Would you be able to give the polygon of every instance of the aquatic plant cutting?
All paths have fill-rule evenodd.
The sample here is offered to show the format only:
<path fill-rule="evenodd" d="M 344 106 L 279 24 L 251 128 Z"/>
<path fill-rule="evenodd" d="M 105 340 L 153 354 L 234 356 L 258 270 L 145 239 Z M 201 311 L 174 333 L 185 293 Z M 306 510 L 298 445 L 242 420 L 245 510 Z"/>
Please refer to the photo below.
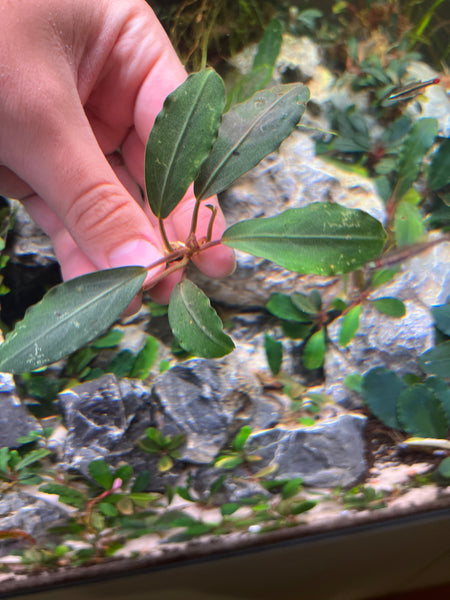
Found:
<path fill-rule="evenodd" d="M 445 297 L 428 312 L 436 341 L 418 353 L 413 372 L 399 373 L 388 351 L 372 364 L 372 315 L 382 316 L 393 332 L 412 310 L 410 300 L 396 286 L 404 265 L 448 246 L 448 140 L 440 134 L 437 121 L 429 116 L 413 121 L 400 113 L 375 142 L 364 118 L 355 108 L 331 113 L 332 132 L 305 115 L 313 96 L 303 82 L 260 84 L 272 72 L 281 44 L 281 22 L 272 20 L 257 50 L 252 69 L 231 92 L 215 69 L 205 68 L 191 74 L 166 100 L 147 141 L 145 160 L 146 199 L 158 222 L 165 255 L 156 263 L 95 272 L 54 286 L 14 326 L 0 346 L 0 373 L 15 375 L 25 393 L 37 395 L 36 424 L 15 443 L 0 448 L 0 504 L 10 494 L 33 489 L 57 503 L 57 515 L 45 533 L 30 531 L 20 521 L 0 522 L 5 579 L 26 573 L 65 572 L 137 557 L 143 560 L 164 544 L 174 556 L 200 556 L 235 535 L 245 549 L 276 540 L 280 531 L 290 539 L 341 527 L 349 513 L 354 523 L 372 523 L 386 510 L 389 517 L 407 514 L 411 507 L 392 502 L 421 487 L 428 489 L 427 506 L 448 510 L 450 474 L 449 301 Z M 255 173 L 268 189 L 279 172 L 271 167 L 289 144 L 307 144 L 302 137 L 309 128 L 317 134 L 315 152 L 324 165 L 374 177 L 386 218 L 326 197 L 292 206 L 275 195 L 256 217 L 252 198 L 247 209 L 244 193 L 238 204 L 246 218 L 234 219 L 218 240 L 212 235 L 216 209 L 207 199 L 241 187 Z M 250 259 L 256 282 L 266 278 L 267 269 L 295 285 L 273 285 L 263 302 L 255 294 L 240 314 L 236 309 L 240 297 L 227 303 L 195 271 L 195 258 L 221 243 L 232 248 L 238 255 L 236 278 Z M 155 283 L 175 272 L 183 273 L 166 308 L 145 300 L 145 336 L 136 351 L 121 345 L 128 325 L 121 316 L 143 287 L 149 270 L 161 268 Z M 400 86 L 379 85 L 376 110 L 393 110 L 440 83 L 439 77 Z M 192 184 L 196 200 L 187 239 L 171 239 L 164 224 Z M 420 176 L 434 198 L 424 226 L 416 183 Z M 199 210 L 211 211 L 207 235 L 198 236 L 197 226 Z M 246 272 L 233 289 L 245 295 L 251 276 Z M 61 421 L 67 437 L 62 448 L 55 440 Z M 339 375 L 332 381 L 323 374 L 335 364 Z M 259 328 L 254 340 L 249 334 L 256 322 Z M 364 358 L 352 360 L 359 346 Z"/>

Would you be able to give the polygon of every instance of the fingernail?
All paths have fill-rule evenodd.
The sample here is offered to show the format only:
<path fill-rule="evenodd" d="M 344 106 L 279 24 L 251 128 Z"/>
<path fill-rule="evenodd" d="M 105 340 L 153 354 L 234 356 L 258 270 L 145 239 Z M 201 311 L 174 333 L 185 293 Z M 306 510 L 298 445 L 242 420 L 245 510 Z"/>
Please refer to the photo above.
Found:
<path fill-rule="evenodd" d="M 154 262 L 160 259 L 162 256 L 161 252 L 153 245 L 149 242 L 141 239 L 142 240 L 132 240 L 113 250 L 109 257 L 109 263 L 112 268 L 118 267 L 135 265 L 147 267 Z M 150 271 L 147 280 L 154 276 L 164 267 L 162 265 Z"/>

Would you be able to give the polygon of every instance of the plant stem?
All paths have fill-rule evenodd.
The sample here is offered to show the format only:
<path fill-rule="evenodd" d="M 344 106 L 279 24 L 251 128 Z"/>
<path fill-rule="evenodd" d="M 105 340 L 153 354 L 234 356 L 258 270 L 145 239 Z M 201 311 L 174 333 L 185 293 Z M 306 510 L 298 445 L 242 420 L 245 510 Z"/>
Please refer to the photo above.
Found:
<path fill-rule="evenodd" d="M 173 252 L 174 250 L 169 241 L 165 228 L 163 220 L 160 216 L 158 219 L 158 222 L 160 231 L 164 244 L 166 248 L 169 252 Z"/>

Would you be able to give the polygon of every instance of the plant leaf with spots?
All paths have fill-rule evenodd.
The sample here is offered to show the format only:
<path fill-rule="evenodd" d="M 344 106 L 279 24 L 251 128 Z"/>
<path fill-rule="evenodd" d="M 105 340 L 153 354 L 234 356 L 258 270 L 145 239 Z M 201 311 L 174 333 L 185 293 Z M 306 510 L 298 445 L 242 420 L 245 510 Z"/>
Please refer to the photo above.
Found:
<path fill-rule="evenodd" d="M 68 281 L 52 288 L 40 302 L 28 309 L 23 320 L 19 322 L 0 347 L 0 371 L 14 373 L 27 372 L 56 361 L 80 348 L 108 329 L 123 312 L 140 289 L 147 273 L 145 267 L 125 267 L 91 273 Z"/>
<path fill-rule="evenodd" d="M 380 222 L 368 214 L 360 210 L 346 208 L 336 204 L 317 202 L 303 208 L 290 209 L 274 217 L 242 221 L 228 228 L 222 236 L 222 242 L 231 247 L 271 261 L 289 270 L 301 273 L 311 273 L 321 275 L 329 275 L 348 272 L 359 268 L 380 255 L 387 237 Z"/>

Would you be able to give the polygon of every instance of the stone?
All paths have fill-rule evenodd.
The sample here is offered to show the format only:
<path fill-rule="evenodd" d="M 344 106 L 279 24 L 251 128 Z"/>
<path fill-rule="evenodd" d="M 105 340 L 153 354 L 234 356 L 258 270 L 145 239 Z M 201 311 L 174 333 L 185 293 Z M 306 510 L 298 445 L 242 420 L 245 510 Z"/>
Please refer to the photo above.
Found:
<path fill-rule="evenodd" d="M 88 465 L 93 460 L 102 458 L 114 468 L 123 460 L 132 466 L 136 474 L 143 469 L 152 469 L 154 485 L 160 479 L 156 467 L 157 457 L 143 452 L 137 445 L 139 440 L 144 436 L 146 428 L 154 425 L 154 408 L 151 402 L 149 389 L 140 382 L 125 380 L 120 381 L 111 373 L 100 378 L 61 392 L 58 397 L 64 423 L 68 431 L 64 443 L 63 468 L 80 471 L 85 477 L 89 477 Z"/>
<path fill-rule="evenodd" d="M 335 418 L 320 422 L 316 425 L 308 427 L 301 426 L 292 428 L 282 426 L 251 434 L 246 445 L 246 452 L 250 455 L 260 456 L 261 460 L 248 464 L 251 471 L 256 472 L 266 467 L 275 466 L 276 470 L 272 476 L 277 479 L 301 477 L 305 485 L 328 488 L 338 486 L 346 487 L 354 484 L 366 473 L 365 446 L 363 436 L 366 418 L 355 414 L 342 414 Z"/>
<path fill-rule="evenodd" d="M 181 451 L 181 460 L 196 464 L 209 464 L 227 442 L 233 431 L 233 424 L 237 414 L 249 400 L 239 376 L 219 363 L 212 360 L 196 359 L 175 366 L 158 378 L 153 388 L 153 396 L 160 409 L 158 417 L 160 430 L 165 434 L 175 435 L 181 433 L 186 435 L 186 445 Z"/>
<path fill-rule="evenodd" d="M 55 503 L 51 496 L 44 498 L 45 494 L 38 496 L 23 490 L 17 491 L 12 490 L 0 496 L 0 531 L 19 530 L 31 536 L 40 544 L 49 541 L 48 528 L 55 525 L 60 521 L 65 522 L 70 515 L 71 509 L 64 505 Z M 0 557 L 9 554 L 15 549 L 24 547 L 24 539 L 0 539 Z"/>
<path fill-rule="evenodd" d="M 33 431 L 42 429 L 38 421 L 33 417 L 22 403 L 16 391 L 14 381 L 11 375 L 4 373 L 0 373 L 0 447 L 18 448 L 17 438 L 28 434 Z"/>

